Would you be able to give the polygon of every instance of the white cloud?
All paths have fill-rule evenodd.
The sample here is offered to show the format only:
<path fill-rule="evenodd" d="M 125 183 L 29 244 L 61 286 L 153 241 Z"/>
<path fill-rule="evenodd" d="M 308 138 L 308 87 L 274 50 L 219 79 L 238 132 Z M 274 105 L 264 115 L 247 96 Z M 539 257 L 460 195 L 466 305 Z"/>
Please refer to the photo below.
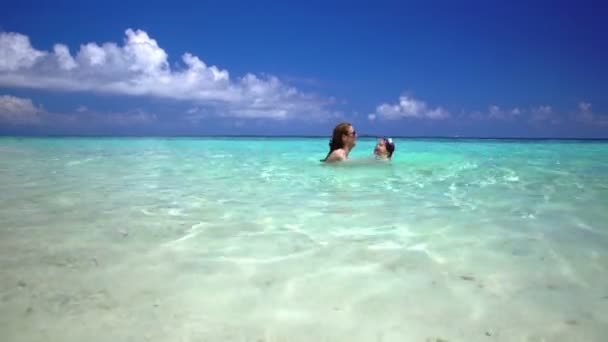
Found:
<path fill-rule="evenodd" d="M 0 86 L 47 89 L 161 97 L 192 102 L 207 107 L 222 115 L 246 118 L 263 118 L 284 119 L 302 115 L 324 117 L 333 115 L 326 107 L 333 101 L 304 93 L 272 76 L 258 76 L 249 74 L 232 79 L 228 71 L 209 65 L 190 53 L 184 53 L 181 57 L 182 63 L 172 69 L 167 53 L 145 31 L 126 29 L 123 45 L 110 42 L 99 45 L 93 42 L 81 45 L 73 57 L 68 47 L 62 44 L 56 44 L 51 52 L 39 51 L 32 47 L 27 36 L 17 33 L 0 33 Z"/>
<path fill-rule="evenodd" d="M 532 107 L 530 119 L 533 122 L 538 122 L 551 121 L 555 123 L 556 123 L 553 113 L 552 107 L 547 105 L 544 105 L 533 108 Z"/>
<path fill-rule="evenodd" d="M 74 125 L 78 127 L 90 125 L 123 126 L 143 125 L 152 123 L 157 120 L 157 115 L 138 109 L 121 112 L 103 112 L 91 110 L 84 106 L 77 107 L 74 112 L 68 113 L 56 113 L 48 111 L 37 105 L 29 98 L 22 98 L 9 95 L 0 95 L 0 124 L 21 125 L 45 125 L 58 127 Z"/>
<path fill-rule="evenodd" d="M 414 118 L 437 119 L 444 119 L 449 117 L 450 113 L 442 108 L 443 107 L 430 108 L 425 102 L 403 94 L 399 99 L 399 103 L 395 104 L 388 104 L 386 103 L 379 105 L 376 109 L 375 113 L 368 115 L 368 118 L 372 120 L 376 118 L 381 118 L 391 120 L 403 118 Z"/>
<path fill-rule="evenodd" d="M 369 120 L 372 121 L 376 119 L 377 115 L 375 114 L 369 114 L 368 117 Z"/>
<path fill-rule="evenodd" d="M 504 116 L 504 112 L 500 110 L 499 106 L 493 105 L 489 107 L 489 117 L 492 118 L 501 118 Z"/>
<path fill-rule="evenodd" d="M 590 103 L 586 102 L 580 102 L 578 106 L 581 113 L 590 113 L 592 105 Z"/>
<path fill-rule="evenodd" d="M 580 102 L 578 106 L 578 111 L 575 116 L 575 120 L 581 121 L 587 124 L 599 126 L 608 126 L 608 116 L 604 115 L 599 115 L 593 112 L 591 103 L 585 102 Z"/>
<path fill-rule="evenodd" d="M 71 70 L 77 67 L 77 65 L 75 61 L 71 55 L 68 47 L 62 44 L 56 44 L 54 47 L 54 53 L 57 59 L 60 68 L 66 70 Z"/>
<path fill-rule="evenodd" d="M 110 125 L 123 126 L 144 125 L 148 124 L 153 123 L 157 120 L 157 115 L 143 111 L 144 110 L 132 110 L 134 111 L 122 112 L 98 113 L 93 114 L 94 121 L 101 123 Z"/>
<path fill-rule="evenodd" d="M 46 53 L 33 49 L 27 36 L 16 33 L 0 33 L 0 71 L 16 71 L 20 69 L 32 67 L 37 61 L 46 55 Z"/>
<path fill-rule="evenodd" d="M 586 102 L 580 102 L 578 106 L 578 119 L 581 121 L 585 122 L 590 123 L 594 121 L 594 115 L 592 112 L 592 106 L 590 103 Z"/>
<path fill-rule="evenodd" d="M 496 105 L 491 105 L 488 109 L 487 117 L 491 119 L 504 120 L 510 120 L 516 118 L 523 112 L 517 107 L 510 109 L 504 109 Z M 472 115 L 475 117 L 479 117 L 479 113 Z"/>
<path fill-rule="evenodd" d="M 0 123 L 5 123 L 17 125 L 33 124 L 37 124 L 41 122 L 42 116 L 46 113 L 43 109 L 34 105 L 30 99 L 23 98 L 7 95 L 0 95 Z"/>
<path fill-rule="evenodd" d="M 140 109 L 135 109 L 123 111 L 98 111 L 90 109 L 83 111 L 79 111 L 68 113 L 46 113 L 45 123 L 50 126 L 59 127 L 70 127 L 78 129 L 80 128 L 87 129 L 91 127 L 105 127 L 109 126 L 113 127 L 142 126 L 151 124 L 157 121 L 157 117 L 155 113 L 150 113 Z"/>
<path fill-rule="evenodd" d="M 520 109 L 518 106 L 510 109 L 504 109 L 496 105 L 490 105 L 486 113 L 476 112 L 471 113 L 470 117 L 474 119 L 478 119 L 482 120 L 485 119 L 506 121 L 521 120 L 528 121 L 532 123 L 546 122 L 550 122 L 554 124 L 559 123 L 559 118 L 555 116 L 552 107 L 547 105 L 543 105 L 526 109 Z"/>
<path fill-rule="evenodd" d="M 200 110 L 200 108 L 196 107 L 195 107 L 188 109 L 186 112 L 186 114 L 195 114 L 199 112 Z"/>
<path fill-rule="evenodd" d="M 593 112 L 591 103 L 585 102 L 579 102 L 577 111 L 570 114 L 556 112 L 551 105 L 545 105 L 533 106 L 527 109 L 520 109 L 518 106 L 510 110 L 501 108 L 495 105 L 488 107 L 488 112 L 473 112 L 468 116 L 473 119 L 484 120 L 507 120 L 520 119 L 528 122 L 532 124 L 549 123 L 554 125 L 563 123 L 569 120 L 585 123 L 590 125 L 603 126 L 608 126 L 608 116 L 598 114 Z"/>

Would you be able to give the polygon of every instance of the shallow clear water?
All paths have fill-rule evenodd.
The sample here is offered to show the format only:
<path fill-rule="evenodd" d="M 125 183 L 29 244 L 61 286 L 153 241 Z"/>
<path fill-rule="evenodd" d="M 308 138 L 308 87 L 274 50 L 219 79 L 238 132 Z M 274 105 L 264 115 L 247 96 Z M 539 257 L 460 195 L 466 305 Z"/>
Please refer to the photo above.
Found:
<path fill-rule="evenodd" d="M 326 155 L 327 139 L 241 138 L 183 139 L 34 139 L 0 138 L 0 333 L 5 341 L 432 341 L 602 341 L 608 333 L 608 143 L 421 140 L 397 140 L 396 158 L 390 163 L 325 166 L 318 161 Z M 350 157 L 360 161 L 369 158 L 375 141 L 361 139 Z"/>

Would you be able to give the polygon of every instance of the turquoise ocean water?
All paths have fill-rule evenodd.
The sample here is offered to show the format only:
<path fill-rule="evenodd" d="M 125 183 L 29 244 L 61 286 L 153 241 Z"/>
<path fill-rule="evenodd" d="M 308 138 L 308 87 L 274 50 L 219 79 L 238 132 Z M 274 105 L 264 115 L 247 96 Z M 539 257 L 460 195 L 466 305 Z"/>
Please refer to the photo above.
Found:
<path fill-rule="evenodd" d="M 418 140 L 396 139 L 397 150 L 392 163 L 364 162 L 338 166 L 320 165 L 329 141 L 324 138 L 5 138 L 0 139 L 0 333 L 5 341 L 604 341 L 608 334 L 608 143 L 568 141 Z M 361 161 L 370 159 L 375 140 L 360 139 L 350 158 Z"/>

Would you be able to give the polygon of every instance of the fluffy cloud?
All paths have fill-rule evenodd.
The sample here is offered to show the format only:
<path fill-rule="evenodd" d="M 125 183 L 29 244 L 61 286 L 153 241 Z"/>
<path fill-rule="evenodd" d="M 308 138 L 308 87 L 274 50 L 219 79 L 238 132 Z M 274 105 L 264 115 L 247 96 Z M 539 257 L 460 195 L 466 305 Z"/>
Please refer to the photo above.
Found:
<path fill-rule="evenodd" d="M 128 29 L 122 46 L 112 42 L 100 44 L 90 42 L 81 46 L 73 56 L 67 46 L 57 43 L 50 52 L 36 50 L 31 44 L 28 37 L 18 33 L 0 33 L 0 85 L 4 86 L 61 90 L 66 91 L 84 91 L 139 96 L 152 96 L 187 101 L 206 107 L 207 111 L 227 116 L 283 119 L 301 115 L 326 117 L 335 114 L 326 109 L 333 101 L 304 93 L 272 76 L 257 76 L 249 73 L 242 77 L 232 78 L 227 70 L 208 65 L 198 57 L 188 53 L 181 55 L 181 64 L 172 68 L 167 54 L 145 31 Z"/>
<path fill-rule="evenodd" d="M 425 102 L 406 95 L 401 95 L 397 104 L 389 104 L 385 103 L 377 106 L 375 113 L 369 114 L 368 117 L 371 121 L 377 118 L 381 118 L 389 120 L 393 120 L 403 118 L 441 119 L 449 118 L 450 113 L 441 107 L 430 108 Z"/>
<path fill-rule="evenodd" d="M 40 107 L 35 106 L 31 100 L 8 95 L 2 95 L 0 98 L 0 123 L 17 125 L 32 124 L 37 124 L 41 122 L 43 115 L 45 115 L 45 111 Z"/>
<path fill-rule="evenodd" d="M 30 68 L 39 60 L 47 54 L 32 48 L 28 37 L 17 33 L 0 33 L 0 71 L 14 71 L 25 68 Z"/>

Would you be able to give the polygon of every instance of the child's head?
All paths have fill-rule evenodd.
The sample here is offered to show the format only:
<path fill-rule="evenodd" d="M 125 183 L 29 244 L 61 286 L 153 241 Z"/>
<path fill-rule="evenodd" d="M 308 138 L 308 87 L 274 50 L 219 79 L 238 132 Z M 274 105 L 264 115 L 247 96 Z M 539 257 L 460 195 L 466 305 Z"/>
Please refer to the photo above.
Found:
<path fill-rule="evenodd" d="M 395 149 L 394 141 L 390 138 L 382 138 L 380 139 L 379 139 L 374 149 L 374 154 L 380 157 L 383 157 L 389 159 L 391 158 L 393 153 Z"/>

